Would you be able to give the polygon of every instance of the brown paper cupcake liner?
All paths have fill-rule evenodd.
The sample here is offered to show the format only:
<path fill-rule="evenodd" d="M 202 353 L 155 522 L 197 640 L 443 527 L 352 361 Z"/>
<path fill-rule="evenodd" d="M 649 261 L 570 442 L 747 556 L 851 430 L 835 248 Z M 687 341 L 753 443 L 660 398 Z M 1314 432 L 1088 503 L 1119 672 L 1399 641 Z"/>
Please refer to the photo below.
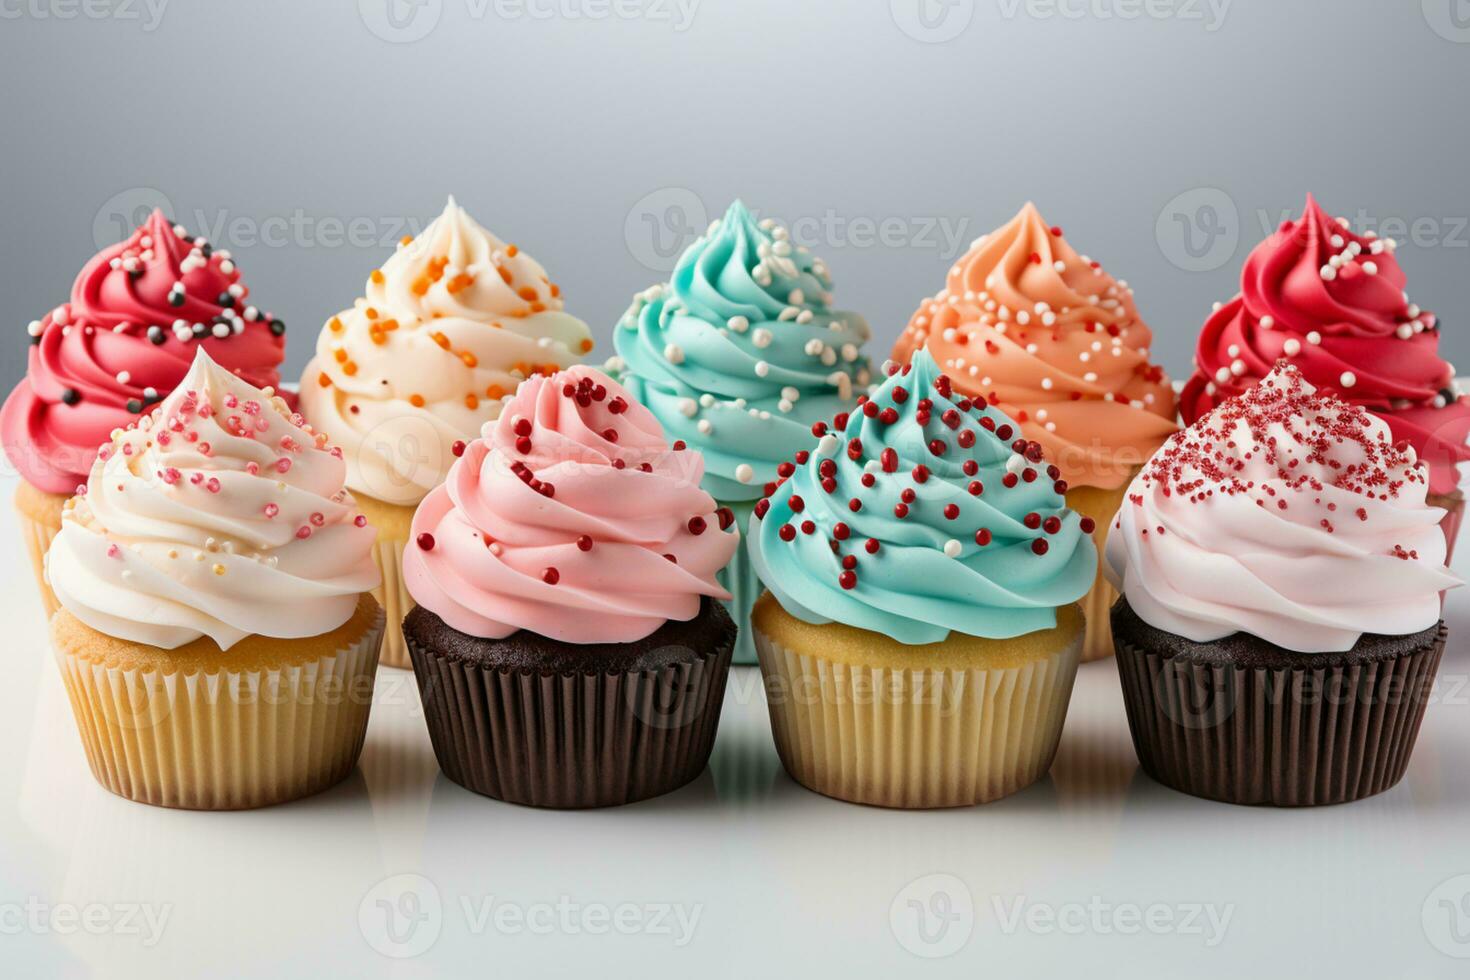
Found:
<path fill-rule="evenodd" d="M 353 768 L 363 746 L 384 619 L 379 609 L 368 629 L 331 653 L 301 663 L 270 670 L 176 672 L 108 666 L 77 651 L 58 648 L 55 653 L 92 772 L 105 789 L 130 800 L 159 806 L 204 810 L 246 809 L 278 803 L 316 793 L 344 779 Z"/>
<path fill-rule="evenodd" d="M 477 793 L 521 805 L 569 809 L 621 805 L 667 793 L 693 780 L 705 769 L 712 751 L 733 651 L 732 645 L 662 669 L 616 673 L 542 674 L 523 670 L 473 665 L 435 652 L 410 639 L 407 644 L 419 687 L 429 733 L 440 767 L 450 779 Z"/>
<path fill-rule="evenodd" d="M 405 540 L 386 537 L 380 534 L 372 552 L 382 575 L 382 584 L 371 593 L 383 607 L 386 615 L 386 625 L 379 663 L 395 668 L 408 669 L 412 666 L 402 632 L 402 621 L 416 605 L 403 583 L 402 562 Z"/>
<path fill-rule="evenodd" d="M 784 767 L 797 782 L 821 794 L 851 802 L 899 808 L 928 808 L 966 806 L 1000 799 L 1036 782 L 1048 772 L 1056 752 L 1081 654 L 1081 636 L 1051 657 L 1004 669 L 912 670 L 853 666 L 790 650 L 754 629 L 777 749 Z"/>
<path fill-rule="evenodd" d="M 45 568 L 45 554 L 61 528 L 62 505 L 68 498 L 63 495 L 49 494 L 22 482 L 15 499 L 21 533 L 48 621 L 60 606 L 46 579 Z"/>
<path fill-rule="evenodd" d="M 1384 792 L 1399 782 L 1406 770 L 1448 634 L 1442 622 L 1433 640 L 1418 649 L 1391 658 L 1342 666 L 1252 668 L 1183 663 L 1115 637 L 1127 715 L 1137 755 L 1145 772 L 1164 785 L 1195 796 L 1236 804 L 1306 806 L 1348 802 Z"/>

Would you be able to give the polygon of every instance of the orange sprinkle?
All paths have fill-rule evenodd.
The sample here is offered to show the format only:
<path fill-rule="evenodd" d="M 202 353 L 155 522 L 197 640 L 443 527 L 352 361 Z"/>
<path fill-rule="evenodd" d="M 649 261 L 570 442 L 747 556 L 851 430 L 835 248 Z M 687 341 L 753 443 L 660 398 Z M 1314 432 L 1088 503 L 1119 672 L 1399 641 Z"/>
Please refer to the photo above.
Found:
<path fill-rule="evenodd" d="M 474 280 L 472 276 L 462 273 L 452 278 L 446 285 L 447 291 L 452 295 L 457 293 L 473 284 Z"/>
<path fill-rule="evenodd" d="M 381 270 L 375 269 L 370 274 L 370 281 L 374 284 L 381 285 L 385 282 L 385 278 Z"/>
<path fill-rule="evenodd" d="M 323 372 L 319 376 L 318 381 L 319 385 L 324 388 L 331 386 L 331 380 L 327 373 Z"/>
<path fill-rule="evenodd" d="M 334 357 L 338 363 L 344 363 L 348 360 L 348 355 L 345 349 L 340 349 L 340 348 L 334 352 Z"/>
<path fill-rule="evenodd" d="M 377 328 L 383 331 L 391 331 L 399 329 L 399 325 L 396 319 L 389 318 L 381 321 L 377 324 Z"/>
<path fill-rule="evenodd" d="M 443 332 L 436 331 L 431 334 L 432 339 L 442 348 L 446 350 L 450 350 L 450 341 Z"/>
<path fill-rule="evenodd" d="M 594 346 L 594 340 L 587 338 L 581 342 L 580 348 L 582 353 L 590 352 Z"/>
<path fill-rule="evenodd" d="M 471 351 L 460 352 L 459 356 L 463 363 L 470 368 L 475 368 L 478 364 L 478 359 Z"/>
<path fill-rule="evenodd" d="M 426 294 L 432 284 L 431 280 L 426 276 L 421 276 L 412 283 L 412 290 L 415 295 L 422 296 Z"/>
<path fill-rule="evenodd" d="M 537 298 L 537 293 L 532 287 L 522 287 L 518 292 L 519 297 L 528 302 L 534 302 Z"/>
<path fill-rule="evenodd" d="M 423 396 L 415 393 L 410 395 L 409 398 L 410 404 L 416 407 L 423 407 L 425 403 Z"/>
<path fill-rule="evenodd" d="M 367 318 L 375 321 L 379 315 L 377 311 L 374 307 L 369 306 L 365 308 L 364 313 Z"/>
<path fill-rule="evenodd" d="M 357 366 L 354 362 L 348 361 L 343 366 L 343 372 L 351 377 L 357 373 Z"/>
<path fill-rule="evenodd" d="M 518 253 L 518 247 L 514 244 L 508 244 L 506 250 L 506 255 L 509 257 L 515 257 Z"/>
<path fill-rule="evenodd" d="M 511 273 L 503 267 L 498 267 L 498 271 L 503 281 L 508 285 L 512 284 L 513 279 Z"/>
<path fill-rule="evenodd" d="M 465 396 L 464 401 L 466 407 L 472 410 L 477 409 L 479 405 L 479 399 L 474 393 L 470 393 Z"/>
<path fill-rule="evenodd" d="M 370 331 L 370 336 L 373 342 L 377 345 L 384 345 L 387 341 L 387 337 L 385 333 L 377 328 Z"/>
<path fill-rule="evenodd" d="M 549 283 L 550 292 L 553 298 L 559 298 L 561 295 L 561 291 L 559 285 L 555 283 Z"/>
<path fill-rule="evenodd" d="M 504 389 L 499 384 L 493 384 L 487 387 L 486 392 L 487 397 L 493 400 L 498 400 L 504 397 Z"/>
<path fill-rule="evenodd" d="M 343 329 L 342 324 L 339 318 L 334 316 L 328 322 L 328 328 L 334 332 L 339 332 Z"/>
<path fill-rule="evenodd" d="M 546 310 L 544 303 L 536 302 L 531 305 L 531 312 L 536 313 L 542 312 Z"/>
<path fill-rule="evenodd" d="M 523 375 L 528 375 L 532 373 L 532 366 L 526 362 L 522 361 L 517 361 L 512 366 L 512 370 Z"/>
<path fill-rule="evenodd" d="M 400 240 L 400 246 L 405 246 L 409 245 L 412 241 L 412 237 L 408 235 L 404 235 Z"/>

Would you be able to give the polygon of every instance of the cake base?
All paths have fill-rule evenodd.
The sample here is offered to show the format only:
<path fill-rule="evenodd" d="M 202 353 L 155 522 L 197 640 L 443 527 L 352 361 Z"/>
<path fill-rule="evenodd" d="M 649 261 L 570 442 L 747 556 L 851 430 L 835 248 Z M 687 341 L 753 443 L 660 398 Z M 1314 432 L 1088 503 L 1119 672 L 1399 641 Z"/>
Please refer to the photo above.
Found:
<path fill-rule="evenodd" d="M 40 594 L 44 611 L 48 620 L 61 606 L 46 580 L 45 571 L 45 553 L 61 528 L 64 505 L 70 499 L 70 495 L 50 493 L 21 480 L 14 501 L 26 550 Z"/>
<path fill-rule="evenodd" d="M 408 670 L 412 666 L 403 640 L 401 623 L 415 605 L 403 582 L 402 567 L 403 550 L 408 540 L 416 507 L 387 503 L 363 494 L 354 494 L 354 498 L 371 526 L 377 533 L 373 555 L 382 577 L 382 584 L 371 593 L 385 611 L 386 625 L 380 660 L 383 665 Z"/>

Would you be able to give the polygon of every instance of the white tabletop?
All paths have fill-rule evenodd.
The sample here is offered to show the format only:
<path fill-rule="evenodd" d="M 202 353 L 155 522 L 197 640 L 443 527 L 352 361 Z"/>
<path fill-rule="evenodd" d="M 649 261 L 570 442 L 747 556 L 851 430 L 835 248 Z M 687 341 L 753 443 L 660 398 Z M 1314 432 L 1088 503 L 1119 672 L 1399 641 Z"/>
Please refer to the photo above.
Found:
<path fill-rule="evenodd" d="M 5 977 L 414 977 L 456 973 L 518 977 L 546 975 L 733 977 L 776 975 L 1034 977 L 1134 975 L 1201 978 L 1267 976 L 1465 977 L 1470 966 L 1470 654 L 1456 638 L 1470 635 L 1470 597 L 1450 598 L 1451 643 L 1408 775 L 1393 791 L 1359 803 L 1291 812 L 1208 803 L 1161 788 L 1138 770 L 1111 661 L 1082 667 L 1052 776 L 1006 801 L 961 811 L 897 812 L 847 805 L 807 792 L 784 774 L 774 751 L 757 670 L 733 670 L 711 767 L 694 784 L 663 798 L 614 810 L 548 813 L 472 795 L 438 773 L 411 673 L 382 668 L 361 768 L 343 784 L 305 801 L 249 813 L 194 813 L 151 808 L 112 796 L 92 780 L 46 640 L 41 611 L 8 506 L 0 520 L 0 553 L 17 556 L 1 571 L 0 616 L 10 634 L 0 708 L 0 968 Z"/>

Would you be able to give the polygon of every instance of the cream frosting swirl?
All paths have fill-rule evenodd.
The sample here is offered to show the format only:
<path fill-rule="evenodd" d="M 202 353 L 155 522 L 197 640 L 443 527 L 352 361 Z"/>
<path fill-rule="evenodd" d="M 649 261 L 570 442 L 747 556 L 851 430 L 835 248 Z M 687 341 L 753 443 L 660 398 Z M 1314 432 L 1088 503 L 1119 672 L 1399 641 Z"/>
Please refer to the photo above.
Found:
<path fill-rule="evenodd" d="M 570 643 L 630 642 L 648 636 L 669 620 L 686 621 L 698 614 L 703 596 L 729 599 L 714 577 L 730 560 L 739 542 L 733 515 L 699 487 L 704 465 L 700 455 L 676 442 L 671 449 L 656 418 L 613 381 L 591 368 L 577 367 L 552 377 L 527 379 L 499 419 L 465 448 L 444 485 L 432 491 L 417 511 L 404 560 L 405 583 L 415 601 L 464 634 L 499 639 L 523 629 Z"/>
<path fill-rule="evenodd" d="M 1384 421 L 1309 384 L 1296 367 L 1282 361 L 1257 387 L 1211 411 L 1186 430 L 1171 438 L 1132 484 L 1107 542 L 1107 572 L 1138 615 L 1151 625 L 1201 643 L 1244 632 L 1287 649 L 1304 652 L 1338 652 L 1351 649 L 1363 634 L 1406 635 L 1432 627 L 1441 616 L 1440 592 L 1461 583 L 1445 566 L 1446 540 L 1439 526 L 1444 511 L 1427 505 L 1428 468 L 1406 442 L 1394 442 Z"/>
<path fill-rule="evenodd" d="M 47 554 L 48 579 L 62 606 L 90 627 L 115 637 L 171 650 L 206 635 L 225 650 L 250 634 L 299 639 L 327 633 L 349 620 L 361 595 L 381 581 L 371 554 L 375 536 L 344 486 L 346 468 L 340 453 L 268 388 L 260 390 L 220 367 L 200 348 L 186 377 L 159 408 L 100 448 L 84 491 L 68 504 L 62 528 Z"/>
<path fill-rule="evenodd" d="M 302 411 L 346 453 L 349 488 L 393 504 L 414 505 L 442 481 L 454 461 L 452 445 L 475 438 L 484 424 L 498 417 L 504 400 L 529 375 L 553 373 L 583 357 L 593 346 L 587 325 L 564 311 L 559 288 L 533 258 L 481 227 L 451 198 L 443 213 L 416 238 L 405 241 L 383 267 L 371 273 L 362 299 L 327 322 L 301 381 Z"/>

